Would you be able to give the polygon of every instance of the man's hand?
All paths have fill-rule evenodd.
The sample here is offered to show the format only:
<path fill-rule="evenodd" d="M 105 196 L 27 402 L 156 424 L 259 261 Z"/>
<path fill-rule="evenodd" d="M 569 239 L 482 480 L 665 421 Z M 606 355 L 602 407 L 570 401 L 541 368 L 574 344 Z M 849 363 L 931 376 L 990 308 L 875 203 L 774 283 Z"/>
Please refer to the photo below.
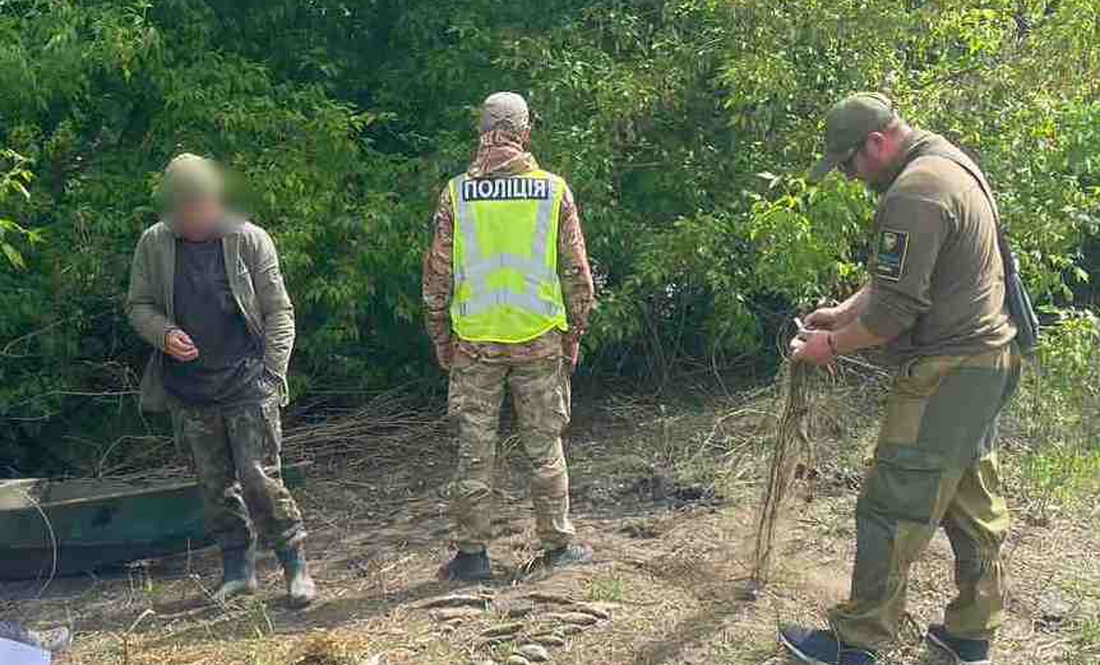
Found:
<path fill-rule="evenodd" d="M 436 344 L 434 352 L 437 364 L 444 371 L 448 372 L 452 369 L 453 353 L 453 344 L 448 340 L 447 342 Z"/>
<path fill-rule="evenodd" d="M 830 340 L 831 332 L 820 330 L 814 330 L 804 329 L 796 338 L 791 341 L 790 347 L 793 353 L 792 360 L 796 362 L 806 362 L 817 366 L 829 364 L 836 357 Z"/>
<path fill-rule="evenodd" d="M 828 331 L 835 330 L 841 323 L 841 313 L 839 309 L 834 307 L 827 307 L 818 309 L 805 318 L 804 323 L 805 329 L 810 330 L 819 330 Z"/>
<path fill-rule="evenodd" d="M 179 329 L 174 329 L 165 334 L 165 352 L 174 359 L 180 362 L 191 362 L 199 357 L 199 351 L 191 338 L 183 331 Z"/>

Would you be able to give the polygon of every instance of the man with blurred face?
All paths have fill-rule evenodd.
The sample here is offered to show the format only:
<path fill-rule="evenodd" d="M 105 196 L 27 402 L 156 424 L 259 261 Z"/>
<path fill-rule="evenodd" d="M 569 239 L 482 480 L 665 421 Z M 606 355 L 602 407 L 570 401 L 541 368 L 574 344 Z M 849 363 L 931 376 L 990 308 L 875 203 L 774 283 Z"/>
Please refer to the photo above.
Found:
<path fill-rule="evenodd" d="M 453 179 L 442 194 L 434 220 L 435 236 L 424 260 L 423 289 L 428 329 L 439 365 L 450 373 L 449 410 L 458 425 L 459 461 L 451 491 L 457 553 L 442 569 L 443 576 L 456 580 L 480 580 L 492 577 L 487 548 L 491 538 L 492 481 L 501 406 L 506 388 L 510 392 L 518 421 L 519 437 L 532 464 L 531 493 L 546 565 L 562 566 L 590 561 L 591 549 L 574 542 L 575 530 L 569 518 L 569 479 L 561 438 L 569 419 L 570 374 L 577 365 L 579 343 L 594 303 L 594 288 L 577 210 L 570 189 L 560 177 L 542 170 L 528 150 L 531 117 L 525 100 L 514 92 L 490 95 L 482 107 L 478 152 L 467 171 Z"/>
<path fill-rule="evenodd" d="M 257 533 L 275 551 L 285 573 L 290 604 L 298 607 L 310 603 L 316 594 L 302 547 L 307 534 L 298 507 L 281 479 L 281 435 L 280 410 L 287 402 L 287 369 L 295 337 L 293 309 L 283 281 L 274 244 L 264 229 L 228 213 L 223 204 L 223 176 L 212 161 L 185 153 L 170 161 L 162 185 L 167 215 L 142 235 L 133 259 L 127 307 L 132 326 L 154 349 L 142 381 L 142 407 L 150 411 L 170 410 L 177 443 L 191 452 L 203 498 L 206 525 L 223 552 L 224 578 L 215 596 L 219 600 L 256 590 L 255 562 Z"/>
<path fill-rule="evenodd" d="M 818 180 L 834 169 L 863 182 L 880 196 L 874 222 L 869 282 L 845 303 L 812 312 L 792 346 L 794 360 L 821 365 L 860 349 L 882 346 L 899 369 L 886 407 L 875 456 L 857 505 L 857 549 L 850 600 L 830 610 L 831 631 L 788 626 L 779 631 L 782 644 L 804 663 L 863 665 L 896 640 L 904 611 L 909 569 L 942 525 L 956 555 L 957 598 L 947 607 L 944 623 L 930 626 L 926 640 L 964 665 L 989 664 L 990 642 L 1002 620 L 1004 573 L 999 552 L 1009 526 L 1009 514 L 1001 487 L 996 441 L 998 415 L 1016 387 L 1021 367 L 1015 328 L 1005 304 L 1005 267 L 999 244 L 998 216 L 990 188 L 978 166 L 943 137 L 909 127 L 886 96 L 860 92 L 836 104 L 827 116 L 826 156 L 810 176 Z"/>

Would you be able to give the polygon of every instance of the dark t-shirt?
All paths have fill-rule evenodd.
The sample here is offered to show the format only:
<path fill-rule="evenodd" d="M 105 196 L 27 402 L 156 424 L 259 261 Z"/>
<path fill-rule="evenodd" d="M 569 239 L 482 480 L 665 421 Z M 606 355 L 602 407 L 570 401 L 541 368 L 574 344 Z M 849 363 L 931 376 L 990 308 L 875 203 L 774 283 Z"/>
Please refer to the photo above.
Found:
<path fill-rule="evenodd" d="M 262 344 L 249 330 L 231 289 L 227 275 L 221 239 L 215 239 L 203 242 L 193 242 L 177 239 L 174 284 L 174 312 L 176 324 L 191 337 L 199 352 L 198 358 L 190 362 L 179 362 L 166 355 L 164 385 L 169 394 L 187 405 L 200 406 L 261 399 L 266 396 Z"/>

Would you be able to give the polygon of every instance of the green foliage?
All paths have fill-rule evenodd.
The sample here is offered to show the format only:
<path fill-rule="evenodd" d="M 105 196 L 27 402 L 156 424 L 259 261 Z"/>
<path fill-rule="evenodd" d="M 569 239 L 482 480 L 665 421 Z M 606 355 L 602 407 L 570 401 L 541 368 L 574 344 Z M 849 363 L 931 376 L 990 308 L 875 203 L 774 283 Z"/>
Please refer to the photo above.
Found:
<path fill-rule="evenodd" d="M 1066 312 L 1057 323 L 1046 330 L 1035 362 L 1023 380 L 1021 393 L 1016 402 L 1016 420 L 1021 424 L 1025 438 L 1038 444 L 1023 456 L 1021 467 L 1029 488 L 1036 494 L 1042 509 L 1053 503 L 1063 505 L 1092 500 L 1100 489 L 1100 479 L 1095 471 L 1100 467 L 1100 425 L 1094 415 L 1100 411 L 1100 317 L 1091 312 Z"/>
<path fill-rule="evenodd" d="M 692 0 L 572 0 L 501 2 L 218 0 L 8 0 L 0 8 L 0 139 L 29 162 L 5 155 L 5 168 L 33 166 L 36 177 L 10 176 L 0 206 L 5 259 L 0 270 L 0 465 L 85 470 L 104 442 L 154 427 L 136 418 L 133 395 L 144 347 L 128 329 L 120 310 L 132 245 L 157 214 L 153 193 L 163 164 L 182 149 L 210 155 L 233 167 L 245 185 L 241 203 L 276 237 L 298 314 L 300 340 L 291 375 L 294 394 L 378 387 L 434 374 L 420 323 L 419 262 L 430 235 L 430 214 L 446 179 L 464 167 L 474 147 L 474 109 L 489 91 L 510 88 L 527 94 L 538 115 L 534 149 L 543 165 L 566 176 L 575 188 L 600 289 L 601 306 L 586 344 L 586 373 L 661 380 L 694 363 L 717 365 L 766 349 L 793 312 L 825 297 L 843 297 L 859 285 L 872 200 L 861 188 L 835 178 L 813 187 L 801 179 L 821 149 L 821 118 L 832 101 L 856 89 L 884 89 L 920 125 L 941 131 L 977 154 L 997 189 L 1028 279 L 1051 312 L 1097 298 L 1088 277 L 1100 268 L 1100 251 L 1092 249 L 1100 216 L 1100 8 L 1091 0 L 995 0 L 986 3 L 795 0 L 791 2 Z"/>
<path fill-rule="evenodd" d="M 32 179 L 32 174 L 28 167 L 28 160 L 12 150 L 0 150 L 0 163 L 7 166 L 0 166 L 0 204 L 10 195 L 15 194 L 29 200 L 30 195 L 27 188 Z M 28 243 L 41 242 L 41 234 L 33 230 L 28 230 L 12 220 L 0 217 L 0 252 L 12 268 L 22 271 L 26 269 L 26 263 L 17 245 L 20 241 Z"/>
<path fill-rule="evenodd" d="M 1090 665 L 1100 658 L 1100 618 L 1092 617 L 1084 620 L 1079 635 L 1074 641 L 1075 651 L 1066 658 L 1067 665 Z"/>

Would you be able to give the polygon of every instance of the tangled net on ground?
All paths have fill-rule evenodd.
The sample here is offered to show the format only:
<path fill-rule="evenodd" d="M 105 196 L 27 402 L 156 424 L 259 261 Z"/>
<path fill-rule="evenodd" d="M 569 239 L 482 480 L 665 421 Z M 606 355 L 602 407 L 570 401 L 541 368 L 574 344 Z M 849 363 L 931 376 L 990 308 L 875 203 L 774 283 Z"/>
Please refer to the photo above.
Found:
<path fill-rule="evenodd" d="M 783 411 L 777 423 L 769 473 L 759 505 L 755 550 L 751 580 L 753 593 L 767 584 L 772 562 L 776 525 L 781 516 L 786 498 L 794 483 L 799 467 L 808 471 L 815 468 L 815 455 L 811 434 L 815 403 L 821 392 L 820 385 L 825 372 L 805 363 L 788 362 L 786 371 L 779 374 L 784 377 L 781 392 L 785 399 Z"/>

